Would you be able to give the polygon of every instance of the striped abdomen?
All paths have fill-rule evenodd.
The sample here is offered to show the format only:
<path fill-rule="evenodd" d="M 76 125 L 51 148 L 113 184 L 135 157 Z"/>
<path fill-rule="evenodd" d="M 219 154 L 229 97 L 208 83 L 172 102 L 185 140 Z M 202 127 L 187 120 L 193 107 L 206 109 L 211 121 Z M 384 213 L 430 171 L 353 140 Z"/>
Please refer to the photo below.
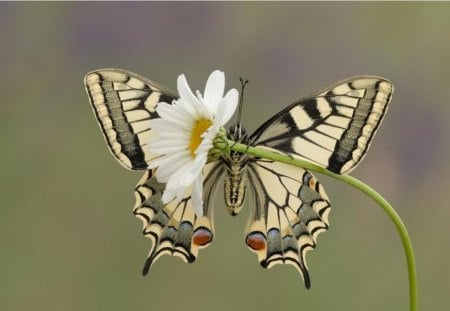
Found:
<path fill-rule="evenodd" d="M 246 188 L 244 174 L 245 167 L 241 167 L 240 163 L 232 163 L 231 167 L 227 169 L 227 174 L 225 178 L 224 186 L 225 202 L 230 213 L 234 216 L 238 214 L 242 208 L 245 196 L 245 192 Z"/>

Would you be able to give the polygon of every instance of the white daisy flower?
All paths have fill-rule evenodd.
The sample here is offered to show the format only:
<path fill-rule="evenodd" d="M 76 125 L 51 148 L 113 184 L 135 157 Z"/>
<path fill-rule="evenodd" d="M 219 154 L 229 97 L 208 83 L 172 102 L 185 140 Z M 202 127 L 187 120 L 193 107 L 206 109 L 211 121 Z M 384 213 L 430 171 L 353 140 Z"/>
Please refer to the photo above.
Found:
<path fill-rule="evenodd" d="M 157 168 L 156 177 L 159 182 L 166 183 L 166 187 L 162 197 L 163 202 L 167 203 L 175 199 L 179 202 L 184 196 L 188 187 L 192 186 L 192 203 L 198 216 L 203 216 L 203 177 L 202 170 L 207 161 L 208 153 L 213 146 L 213 141 L 222 127 L 232 116 L 237 106 L 238 98 L 238 93 L 236 89 L 230 89 L 224 97 L 225 77 L 223 72 L 216 70 L 208 78 L 203 97 L 198 90 L 195 97 L 189 86 L 184 75 L 179 76 L 177 82 L 178 93 L 180 97 L 171 104 L 163 102 L 159 103 L 156 110 L 160 118 L 152 120 L 152 128 L 156 133 L 149 143 L 150 152 L 160 155 L 149 163 L 149 168 Z"/>

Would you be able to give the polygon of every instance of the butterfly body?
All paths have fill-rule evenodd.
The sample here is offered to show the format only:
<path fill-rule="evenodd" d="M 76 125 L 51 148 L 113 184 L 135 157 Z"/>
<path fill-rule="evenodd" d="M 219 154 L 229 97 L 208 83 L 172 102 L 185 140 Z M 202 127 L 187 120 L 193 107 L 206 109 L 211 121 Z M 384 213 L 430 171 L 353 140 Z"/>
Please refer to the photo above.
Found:
<path fill-rule="evenodd" d="M 224 184 L 224 193 L 225 203 L 231 215 L 236 216 L 242 209 L 244 203 L 246 188 L 246 170 L 247 164 L 252 158 L 247 154 L 238 152 L 231 150 L 229 155 L 223 155 L 221 158 L 226 168 L 226 174 Z M 240 122 L 238 122 L 232 126 L 227 134 L 227 138 L 238 143 L 247 144 L 249 143 L 249 139 L 246 130 Z"/>
<path fill-rule="evenodd" d="M 241 210 L 246 195 L 252 198 L 245 240 L 248 247 L 256 254 L 261 265 L 266 268 L 279 264 L 291 264 L 300 272 L 306 287 L 310 288 L 310 278 L 305 254 L 316 247 L 317 236 L 329 227 L 330 202 L 320 182 L 305 169 L 232 151 L 227 155 L 207 163 L 203 170 L 203 208 L 202 215 L 195 214 L 189 189 L 181 202 L 172 201 L 163 205 L 161 198 L 165 185 L 157 181 L 153 170 L 149 170 L 147 163 L 157 156 L 147 147 L 147 143 L 154 133 L 151 128 L 152 120 L 159 117 L 155 110 L 159 102 L 170 103 L 179 97 L 176 93 L 150 80 L 128 71 L 117 69 L 100 69 L 87 74 L 84 81 L 91 104 L 110 151 L 125 168 L 144 171 L 144 175 L 135 188 L 136 202 L 133 213 L 143 221 L 143 234 L 153 242 L 144 266 L 144 275 L 148 272 L 154 261 L 164 254 L 176 256 L 187 262 L 193 262 L 197 258 L 198 250 L 209 245 L 215 236 L 212 215 L 213 196 L 220 178 L 224 176 L 225 202 L 231 214 L 236 215 Z M 240 122 L 235 123 L 226 134 L 228 138 L 237 142 L 299 158 L 307 159 L 334 172 L 342 174 L 350 172 L 363 158 L 385 113 L 393 91 L 393 85 L 386 79 L 370 76 L 358 76 L 341 81 L 296 101 L 265 122 L 249 136 Z"/>

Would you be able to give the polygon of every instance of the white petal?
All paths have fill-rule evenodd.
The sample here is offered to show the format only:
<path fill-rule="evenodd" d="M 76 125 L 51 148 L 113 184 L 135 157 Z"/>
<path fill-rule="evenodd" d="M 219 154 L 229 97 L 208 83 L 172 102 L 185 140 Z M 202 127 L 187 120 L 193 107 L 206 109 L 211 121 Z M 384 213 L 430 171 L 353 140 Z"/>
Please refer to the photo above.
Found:
<path fill-rule="evenodd" d="M 161 142 L 165 142 L 172 139 L 183 139 L 189 143 L 192 133 L 192 128 L 194 127 L 189 127 L 181 128 L 178 126 L 170 125 L 159 123 L 151 129 L 155 132 L 151 136 L 149 142 L 150 144 L 154 143 L 155 144 L 160 144 Z"/>
<path fill-rule="evenodd" d="M 180 178 L 179 179 L 179 185 L 185 188 L 189 187 L 191 185 L 201 172 L 201 169 L 194 170 L 193 162 L 190 162 L 191 166 L 187 172 Z"/>
<path fill-rule="evenodd" d="M 163 203 L 167 204 L 168 203 L 173 200 L 176 196 L 176 192 L 172 189 L 168 189 L 166 188 L 163 193 L 162 198 Z M 179 202 L 178 200 L 177 202 Z"/>
<path fill-rule="evenodd" d="M 162 165 L 166 165 L 166 163 L 170 164 L 172 163 L 176 166 L 179 160 L 185 157 L 190 157 L 189 152 L 187 151 L 185 152 L 174 153 L 172 154 L 166 155 L 150 160 L 148 164 L 149 168 L 154 168 L 158 167 Z"/>
<path fill-rule="evenodd" d="M 203 138 L 200 144 L 194 152 L 197 158 L 201 153 L 207 154 L 212 147 L 213 147 L 212 138 L 214 138 L 215 137 L 217 133 L 212 133 L 210 132 L 206 133 L 206 132 L 202 135 Z M 205 133 L 209 136 L 207 137 L 205 137 Z"/>
<path fill-rule="evenodd" d="M 195 104 L 187 103 L 183 103 L 183 105 L 180 105 L 180 110 L 184 112 L 181 114 L 186 114 L 190 116 L 188 117 L 195 121 L 201 118 L 210 118 L 211 116 L 207 109 L 206 108 L 202 103 L 196 102 Z"/>
<path fill-rule="evenodd" d="M 152 128 L 152 130 L 156 131 L 155 136 L 151 137 L 151 140 L 159 141 L 163 141 L 169 138 L 175 137 L 182 138 L 189 140 L 191 136 L 192 127 L 190 127 L 180 128 L 179 126 L 175 126 L 170 124 L 161 122 L 162 123 L 154 124 Z"/>
<path fill-rule="evenodd" d="M 198 104 L 198 100 L 192 92 L 188 84 L 184 75 L 180 75 L 178 78 L 177 82 L 177 86 L 178 92 L 182 101 L 192 105 Z"/>
<path fill-rule="evenodd" d="M 188 161 L 190 162 L 185 163 L 175 172 L 171 175 L 167 183 L 166 187 L 171 188 L 176 188 L 180 186 L 186 187 L 185 186 L 185 181 L 188 177 L 189 178 L 193 180 L 195 179 L 195 175 L 193 178 L 191 173 L 193 165 L 192 161 Z"/>
<path fill-rule="evenodd" d="M 193 184 L 192 199 L 192 204 L 194 208 L 195 214 L 199 217 L 203 216 L 203 177 L 201 173 L 195 180 Z"/>
<path fill-rule="evenodd" d="M 189 138 L 184 136 L 179 133 L 178 133 L 173 134 L 171 133 L 166 135 L 160 135 L 162 136 L 157 139 L 155 139 L 148 143 L 148 147 L 152 150 L 155 150 L 167 147 L 173 147 L 175 146 L 187 148 L 190 142 Z"/>
<path fill-rule="evenodd" d="M 193 170 L 202 172 L 201 171 L 206 163 L 207 161 L 207 153 L 202 153 L 202 154 L 197 156 L 193 164 Z"/>
<path fill-rule="evenodd" d="M 192 162 L 192 158 L 189 151 L 185 150 L 187 151 L 183 151 L 171 154 L 166 154 L 162 157 L 160 157 L 165 159 L 163 159 L 157 158 L 153 160 L 150 161 L 150 163 L 156 162 L 156 164 L 160 164 L 159 165 L 155 167 L 159 167 L 164 171 L 168 169 L 169 168 L 181 168 L 185 163 Z"/>
<path fill-rule="evenodd" d="M 204 99 L 201 93 L 197 90 L 196 91 L 196 95 L 200 102 L 204 101 Z"/>
<path fill-rule="evenodd" d="M 206 131 L 200 136 L 205 140 L 209 140 L 212 145 L 212 141 L 216 136 L 221 127 L 220 123 L 214 122 L 212 126 L 209 127 L 207 131 Z"/>
<path fill-rule="evenodd" d="M 183 199 L 187 189 L 186 187 L 178 187 L 176 191 L 176 195 L 177 201 L 181 201 Z"/>
<path fill-rule="evenodd" d="M 149 149 L 150 152 L 156 154 L 168 154 L 180 152 L 187 149 L 188 148 L 182 145 L 170 145 L 168 146 L 150 146 Z"/>
<path fill-rule="evenodd" d="M 187 159 L 183 158 L 178 161 L 178 163 L 170 165 L 170 166 L 159 167 L 156 172 L 156 176 L 158 180 L 159 181 L 164 183 L 169 181 L 170 180 L 172 175 L 176 173 L 178 170 L 182 169 L 184 165 L 190 164 L 191 166 L 190 159 Z"/>
<path fill-rule="evenodd" d="M 198 115 L 198 109 L 197 107 L 199 103 L 197 102 L 194 103 L 194 104 L 189 101 L 184 100 L 186 99 L 180 98 L 177 101 L 177 108 L 181 111 L 186 114 L 185 117 L 193 120 L 197 119 Z"/>
<path fill-rule="evenodd" d="M 162 105 L 160 108 L 159 104 L 156 112 L 160 115 L 160 119 L 164 120 L 171 123 L 179 125 L 182 127 L 187 126 L 189 126 L 191 118 L 186 118 L 186 116 L 176 104 L 172 105 Z M 155 121 L 158 120 L 157 118 Z"/>
<path fill-rule="evenodd" d="M 237 107 L 238 103 L 238 93 L 236 89 L 232 89 L 228 91 L 223 100 L 219 106 L 216 117 L 216 122 L 222 126 L 223 125 L 228 122 L 233 115 Z"/>
<path fill-rule="evenodd" d="M 189 148 L 185 146 L 187 145 L 151 145 L 153 146 L 149 146 L 148 150 L 152 153 L 159 154 L 169 154 L 177 152 L 187 151 L 188 149 Z"/>
<path fill-rule="evenodd" d="M 171 125 L 171 123 L 166 120 L 162 118 L 159 118 L 151 120 L 151 129 L 157 131 L 155 132 L 162 133 L 168 131 L 166 130 L 171 130 L 173 129 L 173 125 Z M 155 138 L 159 137 L 157 136 L 153 137 Z"/>
<path fill-rule="evenodd" d="M 203 98 L 205 105 L 207 105 L 208 110 L 215 114 L 221 100 L 223 96 L 225 85 L 225 76 L 223 72 L 217 70 L 210 74 L 206 84 Z"/>
<path fill-rule="evenodd" d="M 152 140 L 148 143 L 147 144 L 149 149 L 151 150 L 155 148 L 156 149 L 157 149 L 165 147 L 178 146 L 188 147 L 190 141 L 189 137 L 185 137 L 183 133 L 175 133 L 179 135 L 177 135 L 170 133 L 171 134 L 163 135 L 165 136 L 161 135 L 159 137 Z"/>
<path fill-rule="evenodd" d="M 166 189 L 172 189 L 176 192 L 176 196 L 178 201 L 184 198 L 187 189 L 193 182 L 200 172 L 194 175 L 192 172 L 192 160 L 174 173 L 172 175 L 169 179 L 166 185 Z"/>

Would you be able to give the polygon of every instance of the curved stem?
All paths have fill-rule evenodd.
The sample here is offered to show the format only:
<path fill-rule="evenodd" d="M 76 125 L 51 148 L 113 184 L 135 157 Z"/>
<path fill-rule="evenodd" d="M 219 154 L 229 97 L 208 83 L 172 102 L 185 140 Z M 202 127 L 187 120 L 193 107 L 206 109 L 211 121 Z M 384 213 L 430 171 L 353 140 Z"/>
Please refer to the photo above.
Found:
<path fill-rule="evenodd" d="M 268 159 L 293 165 L 308 169 L 337 179 L 345 182 L 355 187 L 366 194 L 379 204 L 394 224 L 400 236 L 405 252 L 407 262 L 409 279 L 410 299 L 410 311 L 418 311 L 417 290 L 417 279 L 415 261 L 413 249 L 411 241 L 407 231 L 406 227 L 397 213 L 387 200 L 384 198 L 372 188 L 355 178 L 348 175 L 342 175 L 334 173 L 326 169 L 305 160 L 298 159 L 263 148 L 257 148 L 238 143 L 228 139 L 228 145 L 231 150 L 249 154 L 254 156 Z"/>

